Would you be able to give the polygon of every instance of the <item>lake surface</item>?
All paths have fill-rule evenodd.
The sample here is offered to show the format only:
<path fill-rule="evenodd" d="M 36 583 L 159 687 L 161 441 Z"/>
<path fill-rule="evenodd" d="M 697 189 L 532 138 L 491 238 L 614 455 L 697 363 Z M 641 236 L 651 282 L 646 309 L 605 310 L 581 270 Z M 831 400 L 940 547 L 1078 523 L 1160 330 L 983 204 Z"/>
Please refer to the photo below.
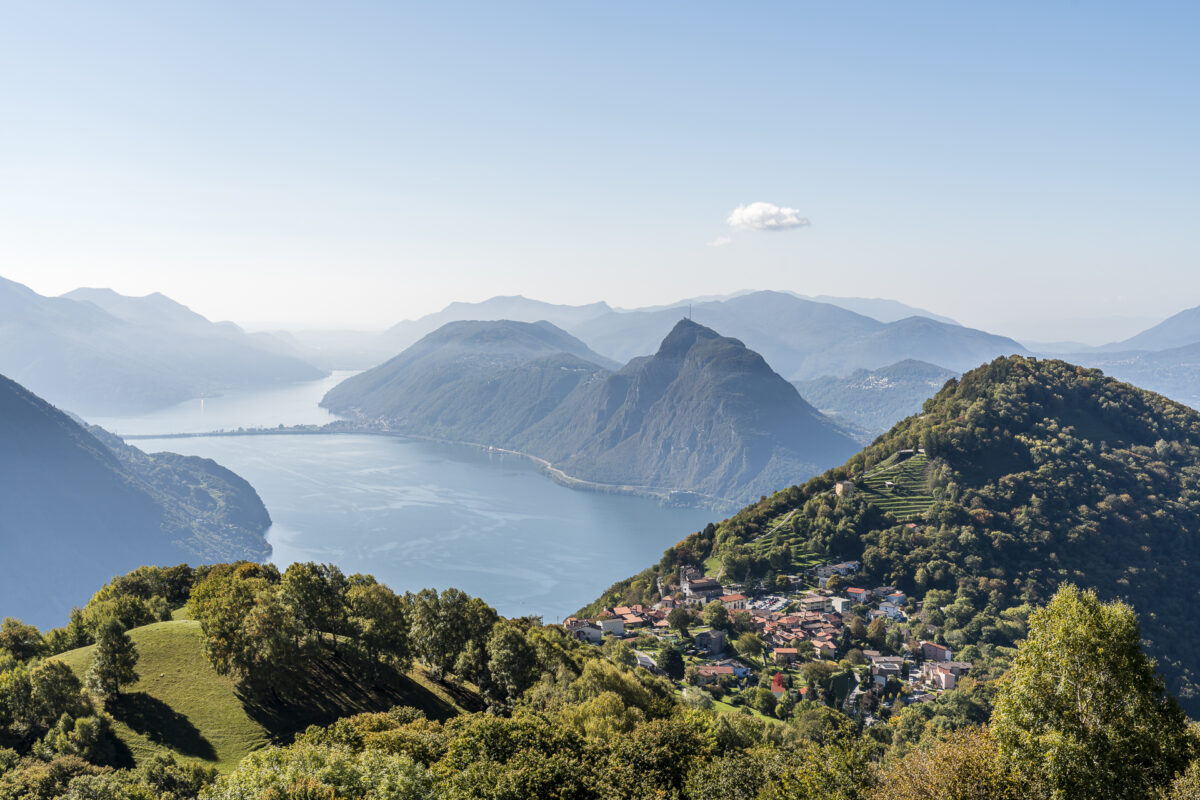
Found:
<path fill-rule="evenodd" d="M 397 591 L 455 587 L 481 597 L 506 616 L 536 614 L 555 622 L 593 600 L 611 584 L 656 562 L 665 548 L 701 528 L 715 516 L 708 510 L 664 508 L 654 500 L 572 490 L 554 483 L 526 459 L 469 448 L 387 436 L 290 434 L 139 440 L 132 443 L 149 452 L 165 450 L 211 458 L 245 477 L 259 492 L 275 523 L 267 535 L 274 549 L 272 560 L 282 568 L 295 561 L 329 561 L 349 572 L 371 573 Z M 219 426 L 199 423 L 197 401 L 144 417 L 108 418 L 106 426 L 126 434 L 205 431 L 328 421 L 315 403 L 333 383 L 328 379 L 283 390 L 231 396 L 217 418 L 213 399 L 206 400 L 204 421 L 220 419 Z M 272 404 L 279 402 L 279 417 L 270 416 Z"/>

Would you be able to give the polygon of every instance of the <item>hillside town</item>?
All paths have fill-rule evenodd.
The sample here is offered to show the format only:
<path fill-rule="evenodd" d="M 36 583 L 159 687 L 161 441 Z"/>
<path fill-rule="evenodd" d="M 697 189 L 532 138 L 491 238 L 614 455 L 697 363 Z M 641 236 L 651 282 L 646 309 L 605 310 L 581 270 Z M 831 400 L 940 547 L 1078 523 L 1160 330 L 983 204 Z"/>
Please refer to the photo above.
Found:
<path fill-rule="evenodd" d="M 933 630 L 906 624 L 921 619 L 921 604 L 893 586 L 852 586 L 862 567 L 856 560 L 818 565 L 800 575 L 787 576 L 791 591 L 749 594 L 741 585 L 725 584 L 691 566 L 680 569 L 678 590 L 661 586 L 662 599 L 652 606 L 637 605 L 606 608 L 592 619 L 568 618 L 563 625 L 575 639 L 599 646 L 628 647 L 639 665 L 676 682 L 686 699 L 739 706 L 770 716 L 785 718 L 798 703 L 809 701 L 840 709 L 870 725 L 908 704 L 924 702 L 955 688 L 972 664 L 954 660 L 951 648 L 933 640 Z M 929 638 L 907 638 L 914 628 L 924 631 Z"/>

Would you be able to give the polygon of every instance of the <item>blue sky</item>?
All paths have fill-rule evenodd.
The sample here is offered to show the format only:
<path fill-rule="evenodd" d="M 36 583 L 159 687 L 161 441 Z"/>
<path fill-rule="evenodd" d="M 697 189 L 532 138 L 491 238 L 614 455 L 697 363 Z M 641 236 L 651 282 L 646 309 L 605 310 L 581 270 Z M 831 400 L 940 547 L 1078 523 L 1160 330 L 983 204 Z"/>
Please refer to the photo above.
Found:
<path fill-rule="evenodd" d="M 606 301 L 626 307 L 749 288 L 892 297 L 1006 334 L 1087 339 L 1098 319 L 1127 318 L 1113 330 L 1200 304 L 1197 229 L 1200 123 L 1195 3 L 1044 2 L 1032 3 L 450 3 L 0 3 L 0 274 L 48 294 L 103 284 L 134 295 L 160 290 L 215 319 L 379 327 L 460 300 L 518 293 L 558 302 Z M 726 223 L 734 209 L 757 201 L 787 207 L 812 223 L 783 230 L 734 230 Z"/>

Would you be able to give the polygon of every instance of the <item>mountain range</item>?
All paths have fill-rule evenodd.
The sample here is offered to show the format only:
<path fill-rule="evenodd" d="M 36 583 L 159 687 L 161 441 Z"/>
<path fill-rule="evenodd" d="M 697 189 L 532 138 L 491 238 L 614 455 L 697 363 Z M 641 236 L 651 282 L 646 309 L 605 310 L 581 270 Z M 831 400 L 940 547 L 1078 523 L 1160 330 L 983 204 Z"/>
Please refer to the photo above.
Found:
<path fill-rule="evenodd" d="M 86 427 L 8 378 L 0 376 L 0 539 L 5 547 L 0 606 L 35 623 L 59 620 L 70 606 L 84 604 L 88 588 L 141 564 L 264 558 L 271 552 L 263 536 L 271 521 L 255 490 L 240 477 L 210 460 L 167 453 L 146 454 L 100 429 Z"/>
<path fill-rule="evenodd" d="M 0 371 L 55 404 L 81 414 L 120 414 L 135 413 L 234 388 L 254 388 L 320 378 L 326 373 L 296 357 L 282 352 L 278 345 L 246 333 L 231 323 L 214 324 L 159 293 L 135 299 L 108 290 L 82 289 L 61 297 L 43 297 L 22 285 L 0 278 Z"/>
<path fill-rule="evenodd" d="M 815 471 L 855 450 L 854 442 L 814 409 L 758 355 L 739 342 L 689 320 L 678 321 L 652 355 L 634 359 L 618 370 L 580 341 L 547 322 L 459 322 L 447 324 L 386 363 L 343 382 L 328 393 L 321 404 L 337 413 L 382 421 L 402 432 L 518 450 L 545 460 L 566 475 L 606 487 L 649 491 L 661 494 L 696 493 L 723 507 Z"/>

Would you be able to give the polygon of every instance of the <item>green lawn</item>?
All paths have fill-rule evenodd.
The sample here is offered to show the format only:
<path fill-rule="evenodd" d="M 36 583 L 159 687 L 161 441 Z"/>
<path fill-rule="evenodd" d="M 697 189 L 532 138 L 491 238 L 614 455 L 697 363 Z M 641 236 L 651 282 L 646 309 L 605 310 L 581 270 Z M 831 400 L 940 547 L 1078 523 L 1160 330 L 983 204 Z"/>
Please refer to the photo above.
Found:
<path fill-rule="evenodd" d="M 203 655 L 199 622 L 180 620 L 149 625 L 129 631 L 138 649 L 139 682 L 124 688 L 121 697 L 107 704 L 106 710 L 115 718 L 117 734 L 136 761 L 166 749 L 181 758 L 200 761 L 227 772 L 250 752 L 272 742 L 286 741 L 309 724 L 326 724 L 342 716 L 399 705 L 414 705 L 432 718 L 446 719 L 464 710 L 479 710 L 479 698 L 474 693 L 432 680 L 418 669 L 407 675 L 385 673 L 369 684 L 363 680 L 364 672 L 348 661 L 326 657 L 308 664 L 308 675 L 293 706 L 272 706 L 245 702 L 238 694 L 231 679 L 217 674 Z M 85 647 L 56 656 L 68 664 L 81 679 L 90 664 L 94 647 Z"/>

